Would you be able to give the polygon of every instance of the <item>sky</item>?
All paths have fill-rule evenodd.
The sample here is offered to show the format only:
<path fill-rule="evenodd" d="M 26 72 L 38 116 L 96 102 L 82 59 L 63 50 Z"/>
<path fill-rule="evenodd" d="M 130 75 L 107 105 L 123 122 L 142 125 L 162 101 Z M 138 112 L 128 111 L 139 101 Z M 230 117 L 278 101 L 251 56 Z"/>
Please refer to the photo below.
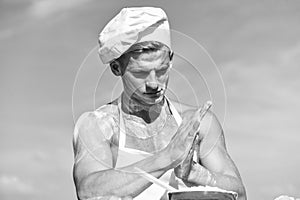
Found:
<path fill-rule="evenodd" d="M 300 181 L 299 177 L 300 157 L 297 153 L 300 142 L 299 130 L 300 90 L 300 37 L 300 2 L 296 0 L 211 1 L 193 0 L 188 1 L 170 0 L 159 1 L 127 0 L 98 1 L 92 0 L 0 0 L 0 7 L 0 112 L 0 199 L 5 200 L 13 200 L 21 198 L 25 200 L 76 199 L 72 175 L 73 152 L 72 147 L 72 135 L 74 123 L 81 113 L 102 105 L 119 94 L 121 83 L 101 64 L 97 54 L 97 40 L 98 34 L 108 21 L 124 7 L 135 6 L 153 6 L 163 8 L 167 13 L 174 36 L 172 40 L 175 53 L 174 69 L 171 74 L 169 95 L 189 104 L 198 105 L 210 99 L 214 104 L 213 108 L 223 126 L 228 150 L 239 169 L 247 191 L 248 199 L 261 200 L 272 199 L 282 194 L 300 197 Z"/>

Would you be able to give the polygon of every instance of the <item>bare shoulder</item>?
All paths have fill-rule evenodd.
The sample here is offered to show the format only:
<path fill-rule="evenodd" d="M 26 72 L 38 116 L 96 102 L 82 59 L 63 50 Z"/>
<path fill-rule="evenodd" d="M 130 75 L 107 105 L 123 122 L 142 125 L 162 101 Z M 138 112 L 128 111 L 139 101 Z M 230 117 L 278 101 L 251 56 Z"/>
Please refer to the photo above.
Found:
<path fill-rule="evenodd" d="M 73 140 L 74 160 L 74 179 L 77 185 L 86 177 L 90 174 L 96 171 L 110 169 L 113 165 L 113 157 L 110 146 L 112 137 L 115 132 L 114 129 L 116 128 L 115 123 L 115 116 L 117 113 L 117 108 L 113 105 L 108 105 L 101 106 L 101 107 L 93 111 L 88 111 L 82 114 L 77 121 L 74 130 Z"/>
<path fill-rule="evenodd" d="M 204 137 L 209 134 L 212 136 L 213 135 L 218 135 L 223 134 L 222 126 L 221 125 L 216 115 L 212 110 L 208 110 L 203 117 L 201 121 L 200 128 L 200 134 Z M 190 105 L 180 102 L 172 100 L 171 101 L 171 102 L 174 106 L 181 116 L 183 118 L 189 117 L 195 113 L 199 108 L 203 107 L 203 105 L 199 107 L 194 106 Z"/>
<path fill-rule="evenodd" d="M 223 130 L 221 125 L 217 117 L 213 111 L 209 110 L 203 117 L 201 121 L 200 130 L 200 134 L 204 137 L 206 137 L 209 133 L 210 137 L 218 137 L 221 135 L 223 135 Z"/>
<path fill-rule="evenodd" d="M 76 143 L 78 139 L 78 137 L 84 138 L 88 138 L 93 137 L 98 139 L 98 140 L 102 139 L 106 139 L 109 140 L 115 131 L 114 129 L 116 128 L 115 124 L 117 123 L 118 117 L 118 109 L 116 105 L 112 104 L 109 104 L 102 106 L 97 109 L 93 111 L 88 111 L 83 113 L 78 119 L 75 125 L 74 133 L 73 142 Z"/>

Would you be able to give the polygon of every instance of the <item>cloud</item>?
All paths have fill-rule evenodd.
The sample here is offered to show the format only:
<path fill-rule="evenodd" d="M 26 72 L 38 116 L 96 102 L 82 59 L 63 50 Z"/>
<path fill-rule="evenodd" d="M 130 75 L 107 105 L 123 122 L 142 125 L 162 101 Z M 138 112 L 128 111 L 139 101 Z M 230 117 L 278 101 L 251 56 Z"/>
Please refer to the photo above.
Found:
<path fill-rule="evenodd" d="M 49 16 L 58 12 L 65 11 L 81 5 L 91 0 L 35 0 L 37 1 L 33 1 L 32 5 L 30 8 L 30 12 L 33 16 L 37 17 L 42 18 Z"/>
<path fill-rule="evenodd" d="M 16 194 L 14 193 L 21 194 L 33 194 L 35 191 L 32 185 L 22 180 L 18 177 L 13 175 L 1 175 L 0 178 L 0 193 L 3 194 Z"/>
<path fill-rule="evenodd" d="M 299 116 L 298 110 L 300 109 L 299 104 L 300 99 L 299 90 L 300 81 L 298 75 L 300 71 L 299 67 L 300 45 L 296 43 L 287 47 L 276 51 L 272 60 L 268 59 L 256 60 L 256 63 L 246 60 L 236 60 L 222 65 L 222 72 L 226 86 L 226 90 L 228 99 L 228 110 L 226 124 L 226 138 L 233 156 L 238 161 L 238 165 L 244 178 L 244 182 L 247 187 L 248 192 L 253 199 L 265 199 L 269 198 L 273 195 L 286 194 L 297 194 L 295 188 L 299 188 L 299 183 L 294 175 L 298 172 L 298 168 L 300 160 L 296 158 L 291 163 L 289 155 L 295 152 L 300 141 L 299 134 L 299 124 L 297 120 Z M 258 178 L 254 174 L 264 174 Z M 276 181 L 274 181 L 274 174 L 276 174 Z M 254 162 L 260 165 L 253 165 Z"/>
<path fill-rule="evenodd" d="M 223 72 L 225 83 L 227 86 L 227 93 L 230 110 L 233 118 L 239 121 L 244 121 L 246 125 L 250 120 L 253 126 L 257 126 L 258 132 L 265 124 L 267 130 L 271 130 L 273 131 L 271 127 L 279 121 L 283 122 L 296 134 L 295 125 L 295 121 L 286 119 L 293 117 L 297 118 L 296 108 L 299 108 L 298 103 L 300 100 L 300 94 L 297 92 L 300 81 L 298 75 L 300 71 L 298 67 L 300 52 L 300 45 L 298 44 L 287 49 L 278 52 L 278 56 L 271 61 L 262 61 L 259 63 L 253 64 L 242 61 L 237 61 L 225 64 L 223 68 Z M 283 131 L 284 127 L 279 127 L 279 123 L 277 126 L 277 132 Z"/>

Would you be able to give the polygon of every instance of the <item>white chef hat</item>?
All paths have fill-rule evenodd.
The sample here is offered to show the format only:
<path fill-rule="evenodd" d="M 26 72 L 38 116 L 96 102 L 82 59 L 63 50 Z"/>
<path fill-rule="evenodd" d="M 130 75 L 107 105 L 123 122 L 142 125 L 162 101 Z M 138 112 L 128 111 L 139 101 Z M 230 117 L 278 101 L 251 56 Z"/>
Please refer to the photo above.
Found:
<path fill-rule="evenodd" d="M 170 32 L 169 25 L 166 13 L 160 8 L 148 7 L 134 7 L 130 8 L 124 8 L 107 24 L 99 35 L 99 41 L 100 47 L 98 51 L 101 59 L 104 64 L 110 63 L 110 62 L 119 57 L 129 49 L 133 44 L 146 41 L 157 41 L 163 43 L 171 49 L 171 45 Z"/>

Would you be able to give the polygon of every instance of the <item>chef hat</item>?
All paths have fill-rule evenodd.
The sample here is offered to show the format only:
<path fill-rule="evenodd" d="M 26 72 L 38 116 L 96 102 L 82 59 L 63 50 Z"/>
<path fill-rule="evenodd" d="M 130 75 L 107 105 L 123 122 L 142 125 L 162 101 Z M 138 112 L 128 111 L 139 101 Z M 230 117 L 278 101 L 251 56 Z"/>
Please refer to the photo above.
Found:
<path fill-rule="evenodd" d="M 110 63 L 110 62 L 119 57 L 129 49 L 133 44 L 146 41 L 157 41 L 163 43 L 171 49 L 170 33 L 168 20 L 165 12 L 161 8 L 147 7 L 133 7 L 131 8 L 124 8 L 107 24 L 99 35 L 99 41 L 100 47 L 98 51 L 101 59 L 104 64 Z"/>

